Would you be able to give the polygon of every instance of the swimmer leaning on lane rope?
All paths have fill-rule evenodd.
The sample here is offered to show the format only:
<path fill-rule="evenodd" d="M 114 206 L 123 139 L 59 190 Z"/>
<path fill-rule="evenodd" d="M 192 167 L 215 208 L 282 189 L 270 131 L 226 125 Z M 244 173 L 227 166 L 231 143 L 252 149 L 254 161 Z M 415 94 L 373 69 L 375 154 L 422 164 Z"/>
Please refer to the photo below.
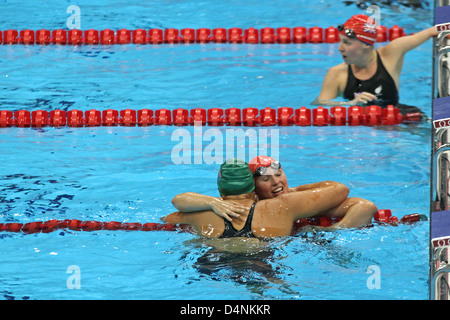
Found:
<path fill-rule="evenodd" d="M 351 17 L 344 24 L 337 26 L 340 33 L 340 44 L 338 49 L 342 56 L 344 62 L 329 69 L 324 79 L 319 96 L 311 103 L 315 105 L 339 106 L 346 105 L 378 105 L 384 107 L 388 105 L 393 105 L 398 108 L 402 114 L 413 112 L 423 113 L 417 107 L 407 106 L 399 103 L 399 80 L 404 60 L 405 54 L 438 34 L 434 26 L 414 34 L 394 39 L 385 46 L 374 49 L 374 44 L 377 38 L 377 32 L 375 21 L 366 15 L 360 14 Z M 332 101 L 339 96 L 343 96 L 346 102 Z"/>

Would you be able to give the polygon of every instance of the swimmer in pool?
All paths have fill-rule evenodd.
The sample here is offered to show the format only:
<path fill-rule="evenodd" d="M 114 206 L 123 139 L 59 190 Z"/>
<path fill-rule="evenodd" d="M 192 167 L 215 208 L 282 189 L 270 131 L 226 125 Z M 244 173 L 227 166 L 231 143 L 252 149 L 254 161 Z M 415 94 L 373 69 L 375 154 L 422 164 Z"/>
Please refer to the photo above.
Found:
<path fill-rule="evenodd" d="M 249 166 L 255 179 L 255 201 L 259 200 L 270 199 L 286 193 L 307 191 L 312 189 L 320 191 L 322 188 L 326 188 L 333 182 L 325 181 L 302 185 L 293 188 L 289 188 L 287 178 L 279 162 L 271 157 L 265 156 L 257 156 L 249 161 Z M 187 192 L 178 195 L 173 198 L 172 203 L 177 210 L 188 213 L 189 212 L 208 210 L 214 211 L 217 215 L 229 221 L 240 216 L 241 213 L 246 212 L 249 208 L 239 203 L 232 201 L 223 201 L 223 199 L 191 192 Z M 366 211 L 369 212 L 376 206 L 370 201 L 356 197 L 351 197 L 344 200 L 334 208 L 321 213 L 320 215 L 335 218 L 340 218 L 346 215 L 349 210 L 364 214 Z"/>
<path fill-rule="evenodd" d="M 213 211 L 208 209 L 191 212 L 175 212 L 164 218 L 164 222 L 174 224 L 186 224 L 192 226 L 195 232 L 206 237 L 216 238 L 245 237 L 267 238 L 290 235 L 295 221 L 299 219 L 322 215 L 328 212 L 332 212 L 343 203 L 347 198 L 349 190 L 345 185 L 335 182 L 325 182 L 319 187 L 312 187 L 301 192 L 287 192 L 274 198 L 255 201 L 255 180 L 252 172 L 247 163 L 234 159 L 225 162 L 220 168 L 217 184 L 224 203 L 232 202 L 241 205 L 244 209 L 231 221 L 220 216 Z M 377 209 L 374 204 L 370 209 L 363 212 L 356 210 L 348 210 L 339 222 L 323 229 L 332 230 L 344 228 L 355 228 L 370 224 Z M 273 169 L 268 167 L 265 171 Z"/>
<path fill-rule="evenodd" d="M 339 106 L 346 105 L 359 105 L 363 106 L 372 105 L 386 106 L 393 105 L 398 108 L 402 114 L 413 112 L 423 113 L 418 108 L 399 104 L 399 79 L 405 56 L 407 52 L 419 46 L 432 37 L 438 34 L 434 27 L 429 28 L 417 33 L 395 39 L 386 46 L 374 49 L 374 44 L 377 38 L 377 30 L 374 20 L 363 14 L 353 16 L 343 24 L 338 26 L 340 33 L 340 43 L 338 50 L 342 55 L 344 62 L 329 69 L 324 79 L 319 96 L 311 103 L 315 105 Z M 332 100 L 342 95 L 347 102 Z"/>

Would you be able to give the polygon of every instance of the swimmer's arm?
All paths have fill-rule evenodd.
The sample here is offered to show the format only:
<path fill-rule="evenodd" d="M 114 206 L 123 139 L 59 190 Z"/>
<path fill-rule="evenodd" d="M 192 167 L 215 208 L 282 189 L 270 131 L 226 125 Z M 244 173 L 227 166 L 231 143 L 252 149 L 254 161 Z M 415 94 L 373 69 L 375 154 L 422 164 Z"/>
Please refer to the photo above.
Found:
<path fill-rule="evenodd" d="M 377 97 L 369 92 L 363 92 L 356 97 L 352 100 L 348 101 L 333 101 L 342 93 L 339 86 L 344 87 L 347 80 L 346 74 L 347 70 L 347 65 L 343 64 L 330 68 L 325 77 L 322 86 L 321 91 L 319 95 L 310 105 L 331 106 L 348 106 L 361 105 L 373 100 Z"/>
<path fill-rule="evenodd" d="M 384 55 L 398 55 L 402 56 L 411 50 L 419 46 L 425 42 L 432 37 L 439 35 L 434 26 L 414 34 L 398 38 L 392 41 L 387 45 L 381 49 L 385 51 Z"/>
<path fill-rule="evenodd" d="M 185 213 L 202 211 L 209 210 L 213 211 L 219 216 L 231 221 L 233 217 L 239 217 L 239 215 L 249 209 L 241 204 L 230 201 L 225 201 L 220 198 L 200 194 L 191 192 L 186 192 L 176 196 L 172 199 L 172 203 L 176 209 Z"/>
<path fill-rule="evenodd" d="M 314 188 L 300 192 L 292 192 L 279 196 L 281 201 L 285 202 L 286 209 L 288 214 L 291 215 L 294 220 L 301 218 L 305 218 L 320 215 L 336 207 L 346 200 L 349 193 L 349 188 L 342 184 L 337 182 L 329 181 L 326 187 Z"/>
<path fill-rule="evenodd" d="M 181 227 L 185 230 L 191 232 L 191 233 L 200 234 L 198 227 L 196 223 L 195 216 L 194 214 L 187 214 L 177 211 L 179 212 L 174 212 L 166 216 L 161 218 L 162 221 L 169 224 L 177 225 Z"/>
<path fill-rule="evenodd" d="M 339 106 L 350 105 L 349 102 L 345 101 L 337 101 L 322 99 L 318 97 L 315 100 L 310 103 L 311 105 L 322 106 Z"/>
<path fill-rule="evenodd" d="M 309 184 L 302 185 L 292 188 L 289 189 L 290 192 L 297 192 L 304 191 L 316 188 L 322 188 L 330 186 L 330 184 L 333 182 L 327 181 L 320 181 L 322 182 L 318 182 Z"/>
<path fill-rule="evenodd" d="M 170 224 L 186 225 L 190 226 L 189 230 L 195 234 L 202 235 L 208 237 L 219 237 L 223 232 L 224 224 L 223 219 L 217 216 L 214 212 L 210 211 L 199 211 L 190 213 L 176 212 L 172 213 L 167 216 L 162 218 L 163 221 Z"/>
<path fill-rule="evenodd" d="M 373 217 L 378 210 L 374 203 L 365 199 L 351 197 L 353 198 L 348 198 L 342 203 L 338 207 L 334 208 L 324 215 L 332 217 L 341 217 L 342 219 L 338 222 L 329 227 L 318 227 L 319 229 L 326 230 L 333 230 L 345 228 L 355 228 L 367 225 L 371 223 Z"/>
<path fill-rule="evenodd" d="M 186 216 L 181 212 L 175 212 L 168 215 L 160 219 L 166 223 L 173 224 L 182 224 L 187 223 Z"/>
<path fill-rule="evenodd" d="M 335 101 L 331 101 L 339 96 L 340 92 L 339 91 L 339 86 L 336 80 L 339 75 L 342 71 L 341 65 L 330 68 L 325 76 L 319 96 L 310 104 L 315 105 L 337 105 L 342 102 Z"/>
<path fill-rule="evenodd" d="M 339 101 L 327 100 L 319 98 L 319 97 L 314 100 L 311 104 L 312 105 L 323 106 L 357 106 L 366 104 L 368 102 L 372 101 L 376 99 L 376 96 L 368 92 L 362 92 L 362 93 L 358 95 L 355 99 L 347 101 Z"/>
<path fill-rule="evenodd" d="M 177 210 L 187 213 L 188 212 L 193 212 L 206 210 L 210 210 L 212 201 L 219 200 L 214 197 L 191 192 L 181 193 L 177 195 L 172 199 L 172 203 Z"/>

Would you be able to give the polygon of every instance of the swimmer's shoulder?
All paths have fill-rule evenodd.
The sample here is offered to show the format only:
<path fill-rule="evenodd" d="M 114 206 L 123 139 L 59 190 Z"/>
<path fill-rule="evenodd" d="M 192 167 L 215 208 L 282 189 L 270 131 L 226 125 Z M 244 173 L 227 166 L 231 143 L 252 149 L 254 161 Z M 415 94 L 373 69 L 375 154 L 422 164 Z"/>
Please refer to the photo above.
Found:
<path fill-rule="evenodd" d="M 341 73 L 343 72 L 347 72 L 348 68 L 348 64 L 347 64 L 343 62 L 337 65 L 333 66 L 329 69 L 329 72 L 331 72 L 335 74 Z"/>
<path fill-rule="evenodd" d="M 329 68 L 326 75 L 327 76 L 335 77 L 340 76 L 345 74 L 345 75 L 347 74 L 348 66 L 346 63 L 343 63 L 336 65 Z"/>
<path fill-rule="evenodd" d="M 324 84 L 329 85 L 330 85 L 334 84 L 338 89 L 339 93 L 343 92 L 344 89 L 348 79 L 348 66 L 346 63 L 342 63 L 329 68 L 325 78 Z"/>
<path fill-rule="evenodd" d="M 173 224 L 177 224 L 186 222 L 185 215 L 185 214 L 179 211 L 175 212 L 174 212 L 162 218 L 162 222 L 163 221 L 166 223 Z"/>
<path fill-rule="evenodd" d="M 255 207 L 255 212 L 258 212 L 264 215 L 279 215 L 280 213 L 284 213 L 286 209 L 286 205 L 289 205 L 289 200 L 285 200 L 284 198 L 286 194 L 281 195 L 274 198 L 262 200 L 257 201 Z"/>

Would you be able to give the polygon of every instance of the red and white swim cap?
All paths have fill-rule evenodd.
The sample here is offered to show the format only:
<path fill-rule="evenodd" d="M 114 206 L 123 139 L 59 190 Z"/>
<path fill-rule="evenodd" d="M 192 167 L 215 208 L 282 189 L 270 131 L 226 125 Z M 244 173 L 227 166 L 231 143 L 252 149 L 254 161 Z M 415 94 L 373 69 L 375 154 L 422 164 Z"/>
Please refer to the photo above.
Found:
<path fill-rule="evenodd" d="M 377 39 L 377 27 L 375 21 L 371 18 L 363 14 L 359 14 L 353 16 L 344 23 L 342 30 L 340 30 L 341 33 L 348 36 L 348 30 L 353 31 L 355 37 L 362 42 L 369 45 L 373 45 Z"/>
<path fill-rule="evenodd" d="M 256 171 L 261 168 L 265 168 L 276 165 L 277 170 L 280 166 L 278 161 L 270 157 L 266 156 L 257 156 L 250 160 L 248 164 L 253 174 L 255 175 Z"/>

